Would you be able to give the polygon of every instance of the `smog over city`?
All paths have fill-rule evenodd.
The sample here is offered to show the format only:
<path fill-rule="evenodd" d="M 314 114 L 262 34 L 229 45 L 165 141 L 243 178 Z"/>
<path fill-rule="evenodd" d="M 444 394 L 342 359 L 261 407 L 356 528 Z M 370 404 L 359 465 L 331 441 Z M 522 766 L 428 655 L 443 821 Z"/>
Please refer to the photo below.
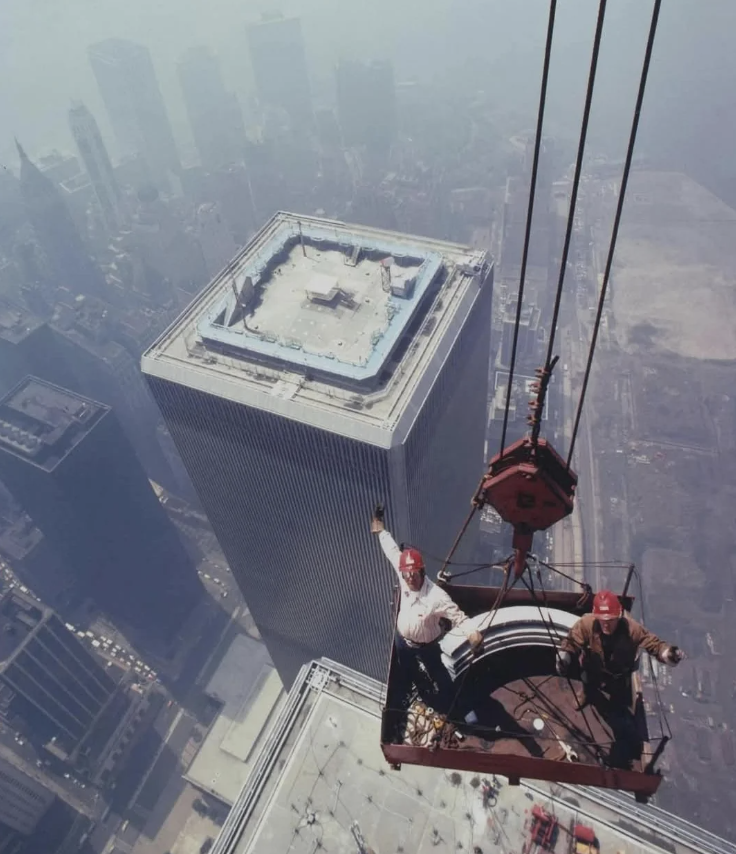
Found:
<path fill-rule="evenodd" d="M 275 854 L 433 852 L 592 854 L 736 854 L 736 671 L 727 653 L 736 643 L 736 568 L 732 532 L 736 502 L 736 100 L 735 6 L 726 0 L 378 0 L 160 1 L 2 0 L 0 12 L 0 852 L 22 854 Z"/>

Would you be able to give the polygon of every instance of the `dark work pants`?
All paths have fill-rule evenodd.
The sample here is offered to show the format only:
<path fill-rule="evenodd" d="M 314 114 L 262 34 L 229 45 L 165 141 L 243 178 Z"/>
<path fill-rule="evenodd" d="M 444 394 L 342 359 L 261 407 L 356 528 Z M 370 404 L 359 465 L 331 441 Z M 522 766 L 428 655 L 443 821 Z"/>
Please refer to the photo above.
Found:
<path fill-rule="evenodd" d="M 436 689 L 432 704 L 436 711 L 447 714 L 452 707 L 455 696 L 452 678 L 442 662 L 439 641 L 435 641 L 419 647 L 410 647 L 400 635 L 395 634 L 395 645 L 400 676 L 406 696 L 411 690 L 412 684 L 421 685 L 420 661 L 424 666 L 430 679 L 435 683 Z"/>

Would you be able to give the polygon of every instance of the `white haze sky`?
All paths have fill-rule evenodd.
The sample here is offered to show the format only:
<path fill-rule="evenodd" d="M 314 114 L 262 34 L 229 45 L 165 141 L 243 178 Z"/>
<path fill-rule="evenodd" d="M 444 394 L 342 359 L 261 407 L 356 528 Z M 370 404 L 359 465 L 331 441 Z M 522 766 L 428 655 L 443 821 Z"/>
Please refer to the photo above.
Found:
<path fill-rule="evenodd" d="M 83 99 L 93 111 L 113 149 L 112 139 L 86 55 L 87 45 L 112 36 L 136 40 L 149 46 L 178 141 L 190 142 L 176 76 L 176 60 L 190 45 L 207 44 L 219 54 L 227 82 L 246 107 L 252 84 L 244 26 L 268 10 L 301 15 L 315 95 L 326 104 L 333 95 L 332 69 L 339 56 L 388 57 L 394 61 L 397 79 L 444 80 L 448 85 L 491 92 L 500 109 L 528 116 L 530 127 L 535 115 L 548 6 L 548 0 L 284 0 L 277 4 L 247 0 L 0 0 L 0 162 L 16 169 L 12 138 L 16 134 L 36 156 L 55 147 L 72 151 L 65 113 L 72 98 Z M 736 3 L 725 0 L 665 0 L 642 129 L 642 145 L 657 143 L 673 163 L 702 152 L 707 160 L 733 160 L 736 62 L 731 44 L 736 25 Z M 626 140 L 651 8 L 649 0 L 609 0 L 591 139 L 614 150 Z M 574 137 L 578 129 L 597 6 L 596 0 L 559 0 L 549 111 L 550 131 Z"/>

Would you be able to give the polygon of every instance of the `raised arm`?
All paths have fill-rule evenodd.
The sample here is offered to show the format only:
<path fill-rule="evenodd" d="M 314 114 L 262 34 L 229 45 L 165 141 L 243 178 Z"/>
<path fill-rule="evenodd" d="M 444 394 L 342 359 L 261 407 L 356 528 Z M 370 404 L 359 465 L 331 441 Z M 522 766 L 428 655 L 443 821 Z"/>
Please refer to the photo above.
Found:
<path fill-rule="evenodd" d="M 396 572 L 400 578 L 399 565 L 401 551 L 399 547 L 391 534 L 385 530 L 384 521 L 384 512 L 382 504 L 376 506 L 371 522 L 371 532 L 378 535 L 379 543 L 384 553 Z"/>

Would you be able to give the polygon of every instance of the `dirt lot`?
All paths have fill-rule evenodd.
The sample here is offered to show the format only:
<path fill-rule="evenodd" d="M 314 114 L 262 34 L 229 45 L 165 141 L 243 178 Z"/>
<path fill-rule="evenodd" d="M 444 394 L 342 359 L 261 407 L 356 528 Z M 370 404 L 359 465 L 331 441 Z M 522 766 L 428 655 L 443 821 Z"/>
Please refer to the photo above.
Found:
<path fill-rule="evenodd" d="M 616 265 L 611 347 L 600 353 L 594 396 L 595 433 L 605 453 L 618 454 L 624 478 L 602 478 L 600 507 L 626 507 L 630 557 L 642 571 L 649 626 L 661 636 L 684 647 L 689 658 L 664 676 L 663 696 L 675 738 L 667 750 L 666 780 L 658 800 L 661 805 L 730 839 L 736 838 L 735 740 L 736 716 L 736 666 L 731 652 L 736 642 L 736 552 L 733 535 L 736 518 L 736 223 L 736 213 L 688 178 L 658 173 L 634 175 L 628 198 Z M 615 552 L 615 541 L 606 545 Z"/>
<path fill-rule="evenodd" d="M 681 174 L 641 172 L 632 175 L 617 248 L 613 279 L 613 304 L 621 347 L 631 351 L 642 345 L 698 359 L 736 359 L 736 264 L 736 213 L 706 190 Z"/>

